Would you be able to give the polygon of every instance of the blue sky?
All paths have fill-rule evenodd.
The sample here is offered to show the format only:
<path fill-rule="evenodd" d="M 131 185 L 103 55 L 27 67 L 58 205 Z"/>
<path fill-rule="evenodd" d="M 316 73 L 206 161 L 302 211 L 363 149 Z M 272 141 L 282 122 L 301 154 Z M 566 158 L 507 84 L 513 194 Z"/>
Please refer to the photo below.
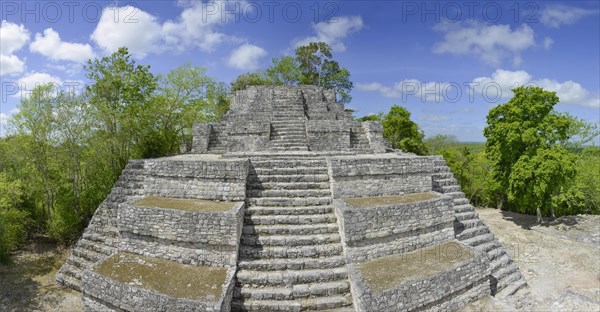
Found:
<path fill-rule="evenodd" d="M 428 137 L 438 134 L 456 135 L 462 141 L 482 141 L 486 113 L 495 105 L 506 102 L 511 96 L 510 88 L 519 85 L 534 84 L 556 92 L 562 102 L 556 108 L 596 124 L 600 123 L 600 8 L 597 1 L 566 1 L 516 2 L 486 1 L 443 2 L 393 1 L 226 1 L 132 1 L 128 2 L 98 1 L 75 2 L 49 1 L 1 1 L 0 6 L 0 78 L 2 82 L 2 101 L 0 105 L 0 123 L 16 112 L 19 100 L 38 83 L 52 82 L 64 89 L 87 82 L 81 65 L 89 58 L 106 56 L 121 46 L 127 46 L 140 64 L 149 64 L 154 74 L 165 73 L 189 61 L 194 65 L 206 67 L 208 75 L 219 81 L 229 82 L 239 74 L 268 67 L 272 58 L 292 53 L 297 45 L 316 40 L 328 42 L 333 48 L 335 58 L 351 71 L 353 101 L 347 106 L 357 110 L 356 116 L 388 111 L 393 104 L 406 106 Z"/>

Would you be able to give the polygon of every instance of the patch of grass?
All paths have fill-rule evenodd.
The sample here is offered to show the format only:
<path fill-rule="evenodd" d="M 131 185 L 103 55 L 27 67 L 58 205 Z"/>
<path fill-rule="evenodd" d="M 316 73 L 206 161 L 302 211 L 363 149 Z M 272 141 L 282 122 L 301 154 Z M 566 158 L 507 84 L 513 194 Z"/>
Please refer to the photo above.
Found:
<path fill-rule="evenodd" d="M 209 200 L 193 199 L 181 199 L 153 196 L 149 196 L 134 203 L 135 206 L 157 207 L 159 208 L 173 209 L 196 212 L 222 212 L 227 211 L 235 206 L 236 202 L 222 202 Z"/>
<path fill-rule="evenodd" d="M 186 298 L 194 300 L 203 300 L 216 301 L 221 295 L 227 272 L 226 268 L 202 266 L 187 265 L 167 260 L 151 258 L 127 253 L 117 253 L 93 269 L 93 271 L 123 283 L 165 294 L 177 298 Z"/>
<path fill-rule="evenodd" d="M 473 257 L 473 252 L 455 241 L 447 242 L 400 255 L 393 255 L 379 258 L 358 264 L 357 267 L 366 284 L 374 291 L 380 291 L 388 289 L 405 281 L 423 279 L 434 275 L 439 272 L 452 268 L 457 264 Z"/>
<path fill-rule="evenodd" d="M 386 205 L 397 204 L 401 204 L 429 200 L 440 196 L 434 193 L 430 192 L 425 192 L 423 193 L 417 193 L 398 196 L 377 196 L 373 197 L 353 198 L 348 198 L 343 200 L 351 207 L 354 208 L 361 208 L 374 207 Z"/>

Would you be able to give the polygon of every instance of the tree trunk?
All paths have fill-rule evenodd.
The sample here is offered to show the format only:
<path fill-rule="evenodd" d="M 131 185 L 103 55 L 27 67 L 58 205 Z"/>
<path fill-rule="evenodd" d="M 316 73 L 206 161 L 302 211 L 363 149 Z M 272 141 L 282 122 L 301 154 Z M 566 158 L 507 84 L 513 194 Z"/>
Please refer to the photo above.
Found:
<path fill-rule="evenodd" d="M 553 208 L 554 207 L 550 206 L 551 219 L 553 220 L 556 219 L 555 213 Z"/>
<path fill-rule="evenodd" d="M 542 222 L 542 218 L 541 211 L 540 207 L 537 207 L 536 210 L 536 222 L 537 224 L 541 224 Z"/>

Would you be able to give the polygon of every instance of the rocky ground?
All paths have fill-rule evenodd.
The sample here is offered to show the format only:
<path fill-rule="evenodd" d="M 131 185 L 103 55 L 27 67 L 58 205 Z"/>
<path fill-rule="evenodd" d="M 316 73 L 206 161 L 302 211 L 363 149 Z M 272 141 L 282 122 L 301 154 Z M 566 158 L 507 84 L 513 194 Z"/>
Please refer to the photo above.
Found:
<path fill-rule="evenodd" d="M 564 217 L 541 225 L 535 225 L 535 217 L 493 209 L 478 209 L 480 216 L 489 226 L 492 231 L 509 251 L 513 260 L 517 262 L 530 287 L 517 293 L 517 296 L 502 299 L 489 297 L 465 307 L 465 311 L 600 311 L 600 216 L 585 215 Z"/>
<path fill-rule="evenodd" d="M 479 209 L 480 216 L 487 223 L 498 238 L 508 249 L 530 285 L 528 289 L 519 292 L 516 297 L 502 298 L 487 297 L 464 308 L 463 312 L 482 311 L 600 311 L 600 216 L 577 216 L 565 217 L 543 225 L 535 225 L 535 217 L 489 209 Z M 81 311 L 81 298 L 78 292 L 62 287 L 55 282 L 54 275 L 68 255 L 68 249 L 58 248 L 44 239 L 39 239 L 13 257 L 14 263 L 9 266 L 0 266 L 0 311 Z"/>

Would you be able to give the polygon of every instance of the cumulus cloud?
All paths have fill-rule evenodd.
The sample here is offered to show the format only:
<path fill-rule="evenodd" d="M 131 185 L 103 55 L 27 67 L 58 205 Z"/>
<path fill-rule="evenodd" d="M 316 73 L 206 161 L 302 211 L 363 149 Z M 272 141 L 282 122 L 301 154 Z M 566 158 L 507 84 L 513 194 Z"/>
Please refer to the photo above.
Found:
<path fill-rule="evenodd" d="M 268 54 L 263 48 L 254 45 L 248 44 L 244 44 L 234 50 L 231 54 L 227 62 L 228 66 L 241 70 L 250 71 L 255 69 L 259 67 L 259 60 Z"/>
<path fill-rule="evenodd" d="M 132 6 L 126 6 L 122 7 L 108 7 L 103 10 L 97 25 L 90 38 L 100 47 L 109 53 L 113 52 L 124 46 L 128 47 L 130 52 L 138 57 L 144 57 L 149 53 L 160 52 L 161 26 L 158 22 L 156 17 L 144 11 Z"/>
<path fill-rule="evenodd" d="M 551 28 L 559 28 L 563 25 L 570 25 L 575 23 L 581 19 L 587 16 L 598 14 L 598 10 L 593 10 L 567 6 L 563 5 L 553 5 L 555 6 L 550 6 L 542 10 L 540 19 L 541 23 Z"/>
<path fill-rule="evenodd" d="M 520 27 L 513 30 L 510 25 L 489 25 L 477 22 L 465 24 L 454 24 L 445 22 L 435 25 L 434 30 L 444 33 L 444 39 L 434 45 L 433 53 L 448 53 L 456 55 L 473 55 L 479 58 L 485 62 L 492 65 L 499 65 L 505 58 L 510 58 L 515 66 L 521 64 L 521 52 L 535 46 L 534 33 L 532 28 L 525 24 Z"/>
<path fill-rule="evenodd" d="M 328 43 L 334 51 L 342 52 L 346 50 L 346 47 L 343 40 L 351 34 L 356 32 L 363 28 L 364 24 L 362 18 L 359 16 L 342 16 L 331 20 L 317 23 L 312 26 L 316 34 L 315 35 L 300 39 L 295 41 L 295 47 L 305 45 L 311 42 L 320 42 L 320 41 Z"/>
<path fill-rule="evenodd" d="M 35 36 L 35 40 L 31 43 L 29 47 L 32 52 L 35 52 L 45 56 L 54 61 L 69 61 L 78 63 L 82 63 L 95 57 L 92 48 L 89 44 L 83 44 L 66 42 L 62 41 L 58 33 L 50 27 L 44 30 L 43 34 L 37 33 Z"/>
<path fill-rule="evenodd" d="M 391 86 L 387 86 L 377 82 L 367 83 L 356 83 L 357 90 L 364 91 L 378 92 L 383 96 L 389 98 L 402 98 L 403 102 L 407 100 L 408 96 L 415 96 L 419 97 L 421 102 L 452 102 L 458 99 L 461 86 L 457 84 L 448 82 L 423 82 L 416 79 L 407 79 L 395 83 Z"/>
<path fill-rule="evenodd" d="M 544 40 L 543 44 L 545 49 L 549 49 L 553 44 L 554 42 L 552 38 L 548 37 L 547 36 Z"/>
<path fill-rule="evenodd" d="M 14 53 L 21 49 L 29 40 L 30 37 L 29 32 L 24 26 L 2 20 L 0 27 L 0 75 L 5 75 L 23 72 L 25 69 L 25 62 L 18 57 Z"/>
<path fill-rule="evenodd" d="M 35 72 L 31 72 L 17 81 L 18 91 L 13 97 L 20 98 L 24 98 L 30 95 L 32 91 L 36 86 L 44 85 L 51 83 L 58 88 L 62 86 L 63 82 L 61 78 L 45 73 Z"/>
<path fill-rule="evenodd" d="M 233 19 L 230 13 L 241 14 L 242 6 L 240 1 L 186 1 L 179 4 L 185 8 L 177 18 L 161 23 L 157 17 L 134 6 L 114 7 L 104 9 L 98 24 L 91 37 L 94 42 L 107 52 L 113 52 L 123 46 L 127 46 L 132 53 L 138 57 L 144 57 L 151 53 L 160 53 L 167 50 L 174 51 L 182 51 L 193 46 L 209 53 L 225 41 L 239 42 L 243 40 L 217 31 L 218 26 L 226 24 Z"/>
<path fill-rule="evenodd" d="M 421 82 L 415 79 L 406 79 L 395 83 L 389 87 L 378 82 L 364 83 L 357 83 L 357 91 L 378 92 L 383 96 L 390 98 L 401 98 L 405 102 L 409 96 L 420 97 L 421 102 L 457 102 L 462 96 L 480 96 L 485 100 L 496 102 L 503 98 L 508 99 L 515 94 L 510 90 L 520 86 L 536 86 L 541 87 L 548 91 L 556 92 L 561 104 L 570 104 L 593 108 L 600 108 L 600 98 L 599 94 L 593 94 L 579 83 L 569 80 L 561 82 L 557 80 L 545 78 L 535 79 L 527 72 L 523 70 L 514 71 L 499 69 L 489 76 L 476 77 L 471 82 Z"/>

